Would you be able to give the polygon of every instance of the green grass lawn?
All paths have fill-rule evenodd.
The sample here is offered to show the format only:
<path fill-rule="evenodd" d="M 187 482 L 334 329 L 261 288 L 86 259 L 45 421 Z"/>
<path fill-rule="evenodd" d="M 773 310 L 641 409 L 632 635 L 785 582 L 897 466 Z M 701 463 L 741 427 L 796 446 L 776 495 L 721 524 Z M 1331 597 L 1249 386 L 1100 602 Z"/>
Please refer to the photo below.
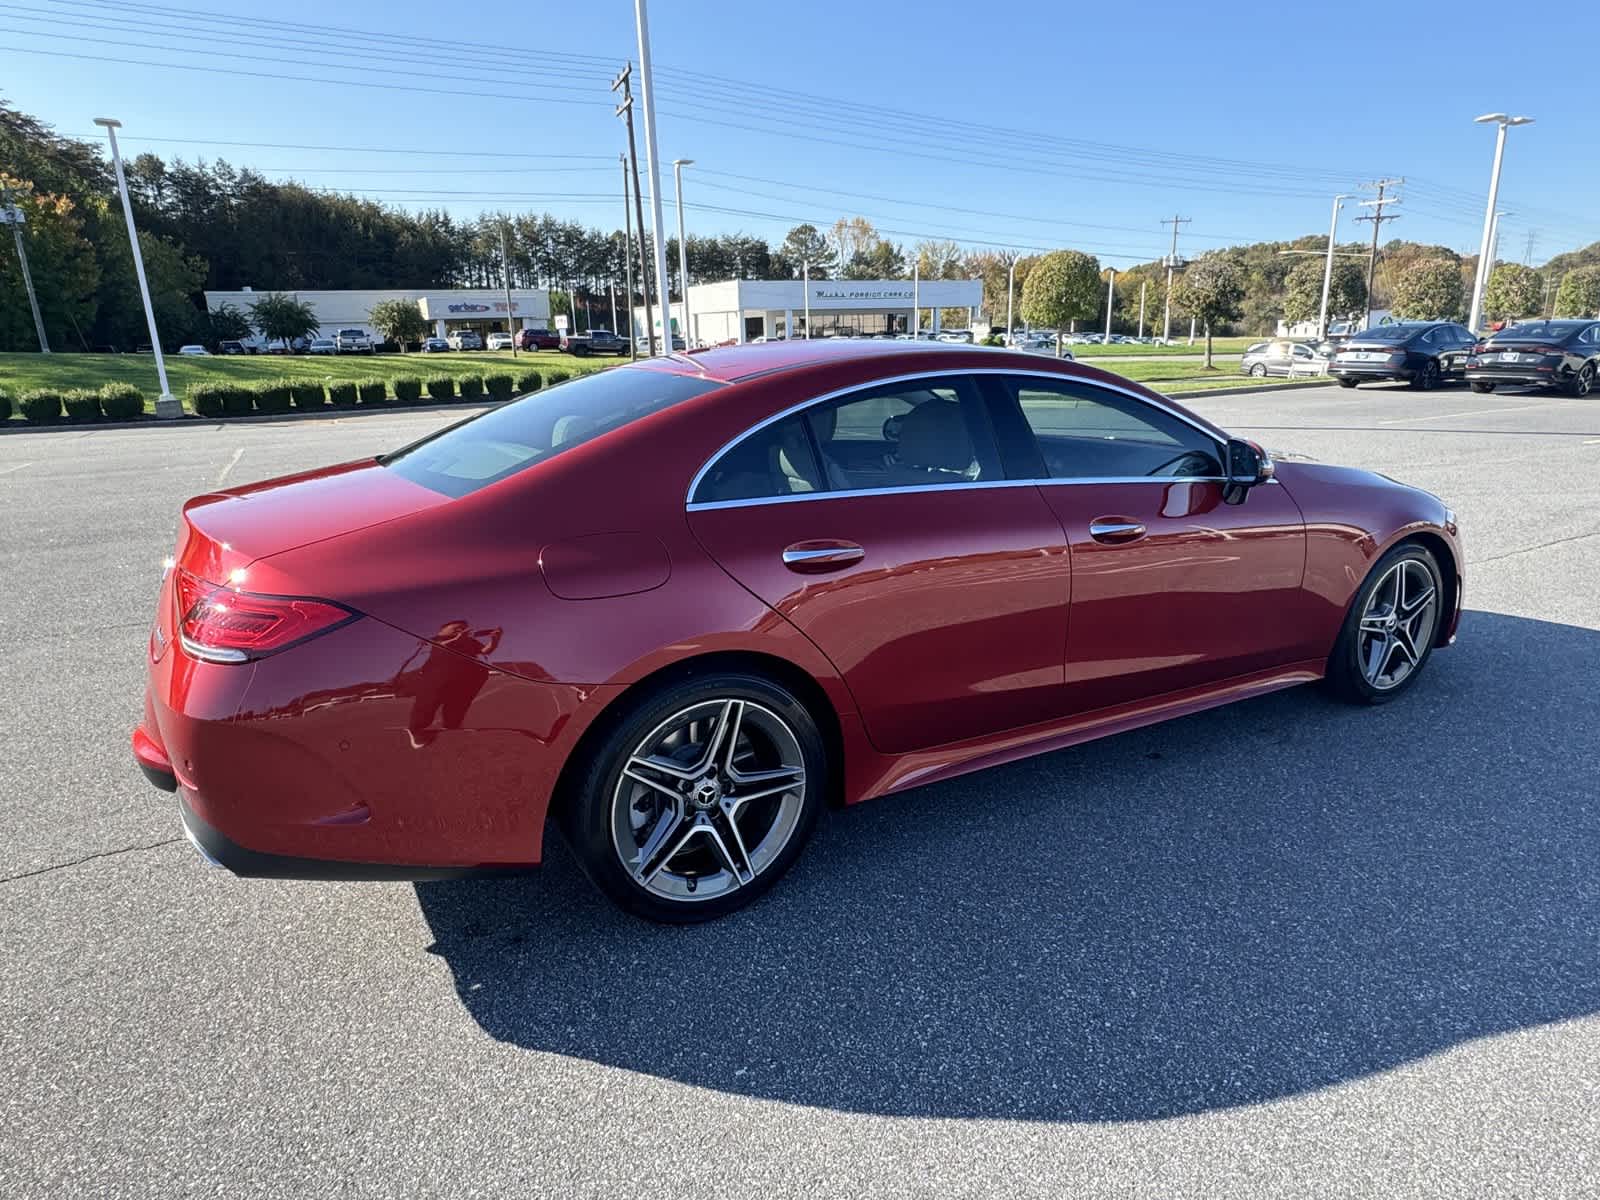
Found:
<path fill-rule="evenodd" d="M 1101 345 L 1097 344 L 1075 345 L 1068 347 L 1077 358 L 1204 354 L 1204 337 L 1197 337 L 1195 345 L 1189 346 L 1185 337 L 1174 337 L 1173 344 L 1166 346 L 1130 344 Z M 1240 356 L 1248 346 L 1265 339 L 1253 337 L 1219 337 L 1212 340 L 1214 355 Z"/>
<path fill-rule="evenodd" d="M 1158 392 L 1188 391 L 1252 385 L 1265 382 L 1276 383 L 1286 382 L 1280 378 L 1260 380 L 1238 373 L 1238 359 L 1223 361 L 1219 359 L 1219 364 L 1208 371 L 1201 362 L 1189 361 L 1163 362 L 1159 361 L 1092 364 L 1143 384 Z M 1297 383 L 1330 382 L 1327 376 L 1307 376 L 1293 381 Z"/>
<path fill-rule="evenodd" d="M 616 358 L 578 358 L 556 351 L 522 352 L 514 359 L 510 351 L 357 356 L 165 356 L 172 394 L 184 399 L 190 384 L 205 381 L 257 383 L 283 379 L 331 382 L 445 375 L 456 377 L 497 373 L 516 374 L 536 370 L 547 376 L 558 369 L 572 375 L 614 365 Z M 108 382 L 127 382 L 145 392 L 147 412 L 153 410 L 159 387 L 153 355 L 65 353 L 0 354 L 0 391 L 10 395 L 14 409 L 21 393 L 39 388 L 66 389 L 97 388 Z"/>

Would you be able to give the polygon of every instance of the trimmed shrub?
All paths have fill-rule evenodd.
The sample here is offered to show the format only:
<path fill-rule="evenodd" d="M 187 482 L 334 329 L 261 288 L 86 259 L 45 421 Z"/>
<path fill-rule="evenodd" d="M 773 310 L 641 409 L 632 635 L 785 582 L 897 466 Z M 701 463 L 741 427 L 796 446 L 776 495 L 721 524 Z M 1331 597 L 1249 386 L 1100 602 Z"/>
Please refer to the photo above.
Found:
<path fill-rule="evenodd" d="M 19 404 L 22 413 L 30 422 L 43 423 L 59 419 L 62 414 L 62 394 L 49 389 L 37 389 L 24 393 L 20 398 Z"/>
<path fill-rule="evenodd" d="M 543 381 L 539 371 L 524 372 L 515 379 L 515 390 L 517 394 L 524 394 L 538 391 Z"/>
<path fill-rule="evenodd" d="M 222 398 L 223 415 L 228 416 L 249 416 L 253 410 L 255 394 L 252 388 L 236 384 L 223 385 Z"/>
<path fill-rule="evenodd" d="M 475 375 L 461 376 L 458 382 L 460 395 L 463 400 L 475 400 L 481 398 L 484 392 L 484 377 Z"/>
<path fill-rule="evenodd" d="M 292 403 L 292 386 L 287 380 L 257 385 L 254 391 L 254 399 L 256 410 L 263 413 L 281 413 L 289 411 Z"/>
<path fill-rule="evenodd" d="M 362 405 L 376 406 L 386 403 L 388 399 L 388 384 L 384 379 L 371 378 L 357 382 L 358 397 Z"/>
<path fill-rule="evenodd" d="M 324 408 L 326 400 L 326 390 L 321 382 L 306 380 L 296 380 L 288 384 L 294 408 L 302 410 L 312 410 Z"/>
<path fill-rule="evenodd" d="M 548 387 L 567 381 L 571 377 L 569 372 L 559 370 L 555 370 L 545 374 L 544 379 L 544 385 Z"/>
<path fill-rule="evenodd" d="M 402 377 L 392 380 L 393 391 L 396 400 L 405 403 L 416 403 L 420 400 L 423 389 L 423 381 L 414 377 Z"/>
<path fill-rule="evenodd" d="M 490 397 L 498 401 L 510 400 L 515 391 L 515 378 L 509 374 L 498 373 L 484 376 L 483 381 L 484 387 Z"/>
<path fill-rule="evenodd" d="M 228 385 L 212 382 L 201 382 L 189 385 L 188 396 L 190 407 L 197 415 L 205 417 L 219 417 L 224 413 L 223 395 L 230 389 Z"/>
<path fill-rule="evenodd" d="M 327 391 L 328 397 L 335 407 L 344 408 L 352 408 L 357 404 L 359 397 L 357 385 L 352 382 L 337 382 L 328 386 Z"/>
<path fill-rule="evenodd" d="M 107 418 L 114 420 L 127 420 L 139 417 L 143 414 L 145 401 L 142 393 L 138 388 L 126 383 L 111 382 L 102 386 L 99 395 L 102 410 Z"/>
<path fill-rule="evenodd" d="M 10 395 L 2 390 L 0 390 L 0 422 L 9 420 L 13 412 L 13 405 Z"/>
<path fill-rule="evenodd" d="M 97 420 L 102 414 L 98 392 L 87 389 L 71 389 L 63 394 L 62 401 L 68 417 L 74 420 Z"/>
<path fill-rule="evenodd" d="M 426 390 L 430 398 L 434 400 L 450 400 L 456 398 L 455 383 L 453 376 L 439 375 L 428 378 L 425 383 Z"/>

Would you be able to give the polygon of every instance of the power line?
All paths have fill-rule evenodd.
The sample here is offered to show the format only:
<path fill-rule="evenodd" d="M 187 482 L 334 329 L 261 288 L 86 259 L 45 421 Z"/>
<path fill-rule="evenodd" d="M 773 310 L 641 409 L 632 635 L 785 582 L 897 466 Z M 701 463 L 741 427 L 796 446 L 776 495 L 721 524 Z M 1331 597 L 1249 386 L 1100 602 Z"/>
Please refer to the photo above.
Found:
<path fill-rule="evenodd" d="M 1385 221 L 1398 219 L 1398 215 L 1384 215 L 1384 206 L 1400 203 L 1399 198 L 1386 196 L 1387 189 L 1401 185 L 1406 181 L 1402 178 L 1380 180 L 1366 186 L 1377 190 L 1376 199 L 1358 201 L 1363 206 L 1370 206 L 1374 208 L 1373 214 L 1355 217 L 1356 222 L 1372 222 L 1373 231 L 1366 285 L 1366 310 L 1362 328 L 1370 326 L 1372 306 L 1372 291 L 1374 283 L 1380 230 Z"/>

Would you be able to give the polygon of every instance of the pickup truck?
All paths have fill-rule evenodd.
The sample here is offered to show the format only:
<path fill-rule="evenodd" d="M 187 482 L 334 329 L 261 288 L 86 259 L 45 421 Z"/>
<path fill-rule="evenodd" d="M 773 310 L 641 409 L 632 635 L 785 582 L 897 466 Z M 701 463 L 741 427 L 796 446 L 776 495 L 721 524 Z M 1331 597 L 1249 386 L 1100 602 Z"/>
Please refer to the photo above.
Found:
<path fill-rule="evenodd" d="M 338 329 L 333 338 L 337 354 L 375 354 L 375 346 L 370 336 L 364 331 L 358 328 Z"/>
<path fill-rule="evenodd" d="M 590 354 L 610 354 L 623 355 L 628 353 L 629 347 L 628 340 L 611 331 L 602 329 L 594 329 L 584 333 L 562 333 L 560 343 L 561 349 L 575 356 L 586 356 Z"/>

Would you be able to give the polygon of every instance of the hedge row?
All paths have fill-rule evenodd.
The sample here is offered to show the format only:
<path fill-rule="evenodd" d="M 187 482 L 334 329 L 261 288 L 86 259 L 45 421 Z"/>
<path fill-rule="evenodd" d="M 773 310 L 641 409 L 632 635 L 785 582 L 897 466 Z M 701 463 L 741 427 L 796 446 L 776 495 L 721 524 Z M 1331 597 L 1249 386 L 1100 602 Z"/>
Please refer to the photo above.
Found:
<path fill-rule="evenodd" d="M 188 388 L 189 407 L 199 416 L 214 417 L 324 409 L 329 403 L 342 408 L 414 404 L 426 399 L 441 401 L 490 399 L 504 401 L 568 379 L 569 373 L 557 370 L 545 374 L 535 371 L 515 375 L 498 373 L 482 376 L 376 379 L 328 384 L 303 380 L 280 380 L 254 384 L 203 381 Z M 34 389 L 14 398 L 0 390 L 0 423 L 19 411 L 29 422 L 46 423 L 61 421 L 131 420 L 145 412 L 145 394 L 131 384 L 112 382 L 97 389 Z"/>

